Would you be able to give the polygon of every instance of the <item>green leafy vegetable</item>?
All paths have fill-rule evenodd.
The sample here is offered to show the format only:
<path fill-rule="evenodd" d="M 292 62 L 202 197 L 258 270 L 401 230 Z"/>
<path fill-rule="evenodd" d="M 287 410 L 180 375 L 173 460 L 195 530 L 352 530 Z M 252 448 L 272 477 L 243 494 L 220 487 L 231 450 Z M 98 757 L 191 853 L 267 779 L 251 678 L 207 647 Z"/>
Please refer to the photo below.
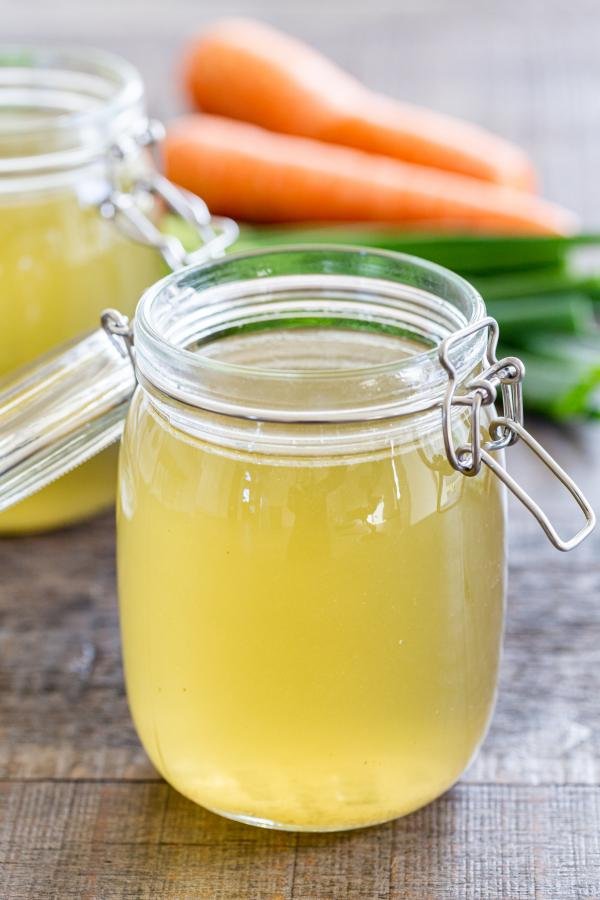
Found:
<path fill-rule="evenodd" d="M 585 337 L 537 332 L 528 340 L 524 340 L 517 346 L 502 345 L 502 355 L 517 355 L 525 364 L 526 374 L 523 384 L 525 402 L 528 407 L 559 421 L 575 418 L 598 417 L 600 410 L 600 338 L 594 336 Z"/>
<path fill-rule="evenodd" d="M 559 293 L 519 298 L 517 302 L 512 298 L 504 298 L 490 301 L 486 304 L 488 312 L 498 321 L 504 341 L 519 341 L 521 337 L 525 338 L 535 332 L 545 332 L 586 335 L 595 328 L 594 305 L 589 296 L 579 293 Z"/>

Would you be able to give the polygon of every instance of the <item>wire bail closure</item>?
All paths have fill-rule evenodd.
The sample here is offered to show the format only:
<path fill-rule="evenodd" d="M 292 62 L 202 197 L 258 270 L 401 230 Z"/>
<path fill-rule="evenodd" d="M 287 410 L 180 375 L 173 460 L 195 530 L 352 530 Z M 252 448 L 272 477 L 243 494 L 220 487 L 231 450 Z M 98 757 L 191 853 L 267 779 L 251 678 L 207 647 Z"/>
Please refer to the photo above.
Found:
<path fill-rule="evenodd" d="M 525 506 L 538 522 L 552 544 L 559 550 L 565 552 L 577 547 L 594 529 L 597 519 L 588 501 L 575 483 L 540 443 L 536 441 L 523 425 L 522 381 L 525 374 L 525 365 L 516 357 L 497 358 L 499 325 L 491 316 L 485 318 L 452 334 L 441 343 L 438 352 L 440 362 L 448 375 L 448 384 L 442 406 L 442 424 L 444 444 L 448 460 L 454 469 L 469 477 L 476 476 L 484 463 Z M 490 454 L 514 444 L 520 439 L 570 493 L 585 516 L 585 525 L 570 539 L 561 538 L 548 516 L 526 491 Z M 451 348 L 481 331 L 487 331 L 487 342 L 484 371 L 474 380 L 466 384 L 466 393 L 457 394 L 458 379 L 456 368 L 450 357 Z M 470 407 L 470 444 L 456 447 L 452 431 L 452 407 Z M 489 440 L 482 442 L 481 411 L 482 406 L 493 406 L 498 397 L 498 387 L 501 387 L 502 415 L 494 417 L 489 426 Z"/>
<path fill-rule="evenodd" d="M 108 308 L 103 311 L 101 315 L 101 326 L 104 331 L 113 345 L 122 357 L 129 357 L 137 381 L 134 351 L 134 341 L 133 330 L 129 318 L 114 308 Z"/>
<path fill-rule="evenodd" d="M 225 217 L 212 216 L 204 201 L 190 192 L 176 186 L 157 171 L 135 179 L 124 189 L 119 186 L 116 169 L 133 151 L 144 147 L 156 150 L 165 133 L 161 123 L 150 119 L 142 131 L 134 136 L 129 136 L 112 145 L 108 153 L 113 163 L 113 184 L 110 193 L 100 204 L 101 215 L 108 220 L 114 221 L 129 238 L 158 250 L 169 268 L 174 271 L 187 266 L 221 256 L 239 235 L 239 228 L 233 220 Z M 199 249 L 188 252 L 180 239 L 174 235 L 163 233 L 143 208 L 149 198 L 158 199 L 168 211 L 174 213 L 192 227 L 200 241 Z"/>

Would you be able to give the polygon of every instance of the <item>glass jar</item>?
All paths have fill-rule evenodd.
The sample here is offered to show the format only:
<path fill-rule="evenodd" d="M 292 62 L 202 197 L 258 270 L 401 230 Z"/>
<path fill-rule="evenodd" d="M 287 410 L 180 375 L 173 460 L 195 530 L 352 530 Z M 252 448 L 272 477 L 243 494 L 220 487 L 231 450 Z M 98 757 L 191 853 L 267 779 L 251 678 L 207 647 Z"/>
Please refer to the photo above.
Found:
<path fill-rule="evenodd" d="M 0 315 L 0 377 L 57 345 L 97 326 L 99 314 L 109 301 L 131 315 L 142 291 L 168 271 L 159 251 L 142 243 L 132 222 L 126 234 L 116 214 L 115 199 L 131 206 L 121 211 L 151 224 L 161 211 L 150 185 L 157 176 L 147 146 L 153 138 L 146 114 L 143 84 L 136 70 L 120 58 L 88 48 L 66 50 L 29 47 L 0 47 Z M 0 534 L 43 529 L 69 524 L 104 507 L 114 500 L 117 454 L 114 447 L 85 466 L 0 517 Z"/>
<path fill-rule="evenodd" d="M 135 315 L 132 346 L 123 322 L 112 312 L 105 321 L 115 346 L 100 332 L 58 361 L 46 363 L 0 398 L 0 431 L 14 436 L 0 445 L 0 504 L 17 499 L 58 473 L 56 459 L 85 457 L 118 425 L 137 379 L 122 441 L 118 498 L 118 576 L 125 674 L 130 707 L 141 741 L 156 768 L 180 793 L 220 814 L 257 825 L 298 830 L 334 830 L 366 826 L 409 813 L 439 796 L 460 777 L 485 736 L 494 703 L 502 632 L 505 578 L 504 485 L 516 488 L 497 460 L 517 432 L 536 452 L 540 449 L 519 424 L 519 361 L 494 359 L 494 327 L 477 292 L 458 276 L 431 264 L 396 254 L 336 248 L 291 248 L 236 257 L 173 274 L 146 292 Z M 572 543 L 591 531 L 594 514 L 571 482 L 570 486 L 588 521 Z M 494 382 L 502 386 L 505 416 L 493 420 Z M 94 381 L 94 417 L 82 401 L 81 384 Z"/>

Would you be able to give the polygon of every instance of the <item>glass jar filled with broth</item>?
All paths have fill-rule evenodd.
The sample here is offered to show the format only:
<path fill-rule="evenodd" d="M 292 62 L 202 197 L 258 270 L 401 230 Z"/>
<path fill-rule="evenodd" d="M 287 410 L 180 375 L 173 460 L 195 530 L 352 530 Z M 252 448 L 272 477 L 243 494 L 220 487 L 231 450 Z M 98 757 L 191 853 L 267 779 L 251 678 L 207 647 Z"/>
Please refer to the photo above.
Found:
<path fill-rule="evenodd" d="M 409 813 L 439 796 L 460 777 L 482 741 L 493 709 L 502 634 L 505 581 L 505 485 L 522 498 L 560 550 L 574 546 L 592 529 L 595 517 L 579 490 L 521 426 L 519 359 L 495 359 L 496 328 L 476 291 L 451 272 L 411 257 L 345 248 L 289 248 L 221 260 L 169 276 L 145 293 L 137 310 L 132 329 L 113 310 L 105 315 L 106 334 L 100 331 L 60 357 L 44 362 L 0 398 L 0 432 L 14 436 L 0 445 L 0 506 L 16 501 L 116 437 L 129 404 L 122 444 L 118 496 L 118 576 L 127 695 L 138 733 L 155 767 L 178 791 L 215 812 L 253 824 L 298 830 L 335 830 L 369 825 Z M 562 540 L 546 517 L 502 467 L 502 453 L 517 437 L 528 443 L 573 494 L 587 520 L 575 538 Z M 94 415 L 82 401 L 85 384 L 93 384 Z M 501 393 L 502 415 L 493 407 Z"/>
<path fill-rule="evenodd" d="M 0 377 L 55 346 L 96 326 L 99 314 L 109 302 L 131 314 L 142 291 L 168 271 L 160 251 L 168 249 L 161 240 L 152 247 L 143 245 L 139 225 L 157 223 L 163 207 L 156 197 L 157 174 L 147 148 L 155 137 L 146 115 L 143 84 L 137 71 L 121 58 L 88 48 L 66 50 L 13 46 L 0 48 L 0 289 Z M 116 453 L 113 448 L 0 518 L 0 534 L 43 529 L 69 524 L 102 508 L 114 500 Z"/>

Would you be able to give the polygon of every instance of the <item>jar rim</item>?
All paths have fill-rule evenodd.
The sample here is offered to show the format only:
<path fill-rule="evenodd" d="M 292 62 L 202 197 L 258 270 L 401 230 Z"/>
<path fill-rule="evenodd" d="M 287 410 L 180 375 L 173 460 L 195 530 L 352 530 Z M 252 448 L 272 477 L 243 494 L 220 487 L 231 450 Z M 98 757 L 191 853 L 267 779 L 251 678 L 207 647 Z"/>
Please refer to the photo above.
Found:
<path fill-rule="evenodd" d="M 353 421 L 390 417 L 438 406 L 448 378 L 438 359 L 438 346 L 446 336 L 485 317 L 485 306 L 479 293 L 465 279 L 436 264 L 407 254 L 361 247 L 329 245 L 292 245 L 235 254 L 207 264 L 193 266 L 169 275 L 145 292 L 138 306 L 134 323 L 136 363 L 142 383 L 150 390 L 188 406 L 237 417 L 274 421 Z M 408 356 L 367 365 L 304 371 L 233 363 L 200 352 L 222 329 L 239 321 L 266 321 L 270 314 L 281 316 L 298 310 L 302 295 L 322 281 L 324 310 L 331 311 L 330 296 L 334 289 L 342 306 L 363 316 L 387 315 L 426 327 L 429 320 L 433 338 L 428 347 Z M 350 400 L 334 409 L 326 397 L 306 409 L 298 401 L 306 387 L 317 383 L 346 387 Z M 483 357 L 486 341 L 477 333 L 454 349 L 457 372 L 465 377 Z M 353 393 L 362 397 L 362 402 L 352 400 Z M 319 310 L 318 301 L 307 309 Z"/>
<path fill-rule="evenodd" d="M 98 160 L 118 137 L 145 118 L 145 98 L 143 81 L 137 69 L 124 58 L 103 50 L 82 45 L 66 45 L 51 47 L 34 44 L 0 44 L 0 114 L 2 121 L 0 140 L 0 178 L 7 179 L 78 168 Z"/>

